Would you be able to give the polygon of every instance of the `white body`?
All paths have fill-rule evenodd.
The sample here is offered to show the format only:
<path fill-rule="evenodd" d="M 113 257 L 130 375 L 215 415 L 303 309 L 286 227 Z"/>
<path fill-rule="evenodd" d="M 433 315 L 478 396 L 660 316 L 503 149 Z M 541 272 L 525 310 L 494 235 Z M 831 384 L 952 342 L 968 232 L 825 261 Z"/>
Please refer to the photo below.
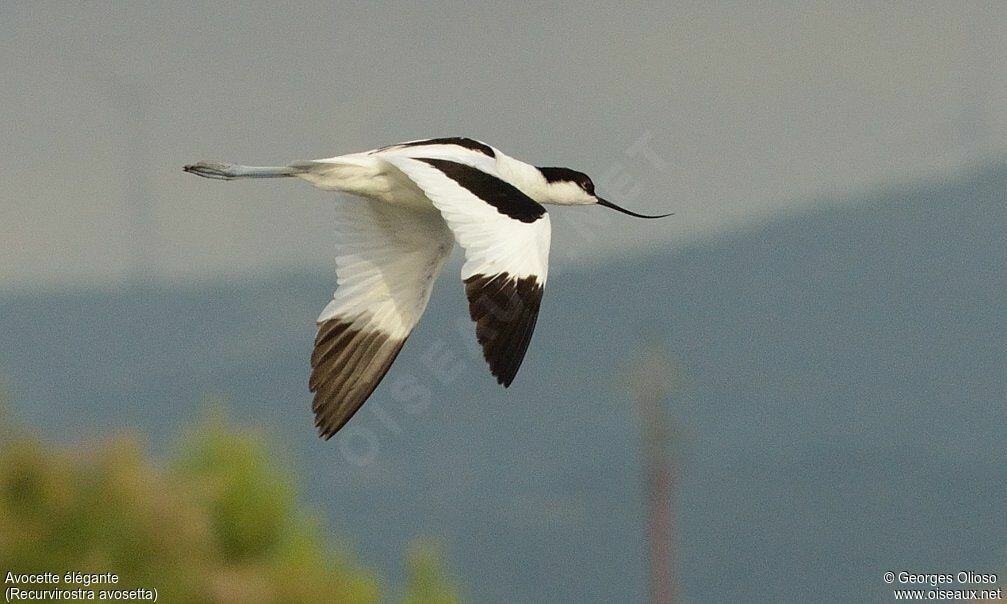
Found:
<path fill-rule="evenodd" d="M 412 330 L 426 306 L 433 285 L 457 238 L 467 255 L 461 274 L 463 281 L 475 275 L 506 272 L 515 277 L 538 276 L 543 285 L 547 279 L 550 230 L 548 215 L 531 225 L 509 219 L 476 198 L 434 168 L 415 159 L 421 157 L 458 162 L 502 178 L 536 201 L 543 196 L 547 183 L 536 168 L 493 149 L 495 157 L 451 145 L 426 145 L 419 147 L 395 147 L 291 164 L 297 171 L 295 175 L 324 190 L 339 191 L 361 197 L 364 201 L 345 200 L 339 204 L 336 236 L 338 287 L 334 299 L 319 316 L 320 322 L 340 314 L 367 308 L 377 309 L 376 321 L 389 332 L 404 337 Z M 373 268 L 381 263 L 380 280 Z"/>
<path fill-rule="evenodd" d="M 436 279 L 456 241 L 464 248 L 466 260 L 461 271 L 479 341 L 492 371 L 502 385 L 509 385 L 523 358 L 534 327 L 547 274 L 550 239 L 550 219 L 539 203 L 594 203 L 573 183 L 550 183 L 540 170 L 481 143 L 467 139 L 433 139 L 273 168 L 205 162 L 186 167 L 186 171 L 217 179 L 280 177 L 298 177 L 323 190 L 344 192 L 357 197 L 338 201 L 336 221 L 336 260 L 337 286 L 332 300 L 319 315 L 310 386 L 315 393 L 316 424 L 327 438 L 345 424 L 380 381 L 424 311 Z"/>

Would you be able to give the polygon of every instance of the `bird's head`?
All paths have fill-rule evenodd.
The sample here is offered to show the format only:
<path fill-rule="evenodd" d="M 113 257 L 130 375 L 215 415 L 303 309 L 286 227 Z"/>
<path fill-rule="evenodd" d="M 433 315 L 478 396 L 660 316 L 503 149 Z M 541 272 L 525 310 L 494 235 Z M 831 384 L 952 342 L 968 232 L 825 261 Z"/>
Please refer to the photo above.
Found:
<path fill-rule="evenodd" d="M 598 204 L 638 218 L 661 218 L 672 214 L 648 216 L 636 213 L 623 208 L 598 196 L 595 192 L 594 182 L 585 174 L 571 169 L 558 167 L 540 167 L 539 169 L 546 181 L 546 185 L 542 202 L 563 205 L 583 205 Z"/>

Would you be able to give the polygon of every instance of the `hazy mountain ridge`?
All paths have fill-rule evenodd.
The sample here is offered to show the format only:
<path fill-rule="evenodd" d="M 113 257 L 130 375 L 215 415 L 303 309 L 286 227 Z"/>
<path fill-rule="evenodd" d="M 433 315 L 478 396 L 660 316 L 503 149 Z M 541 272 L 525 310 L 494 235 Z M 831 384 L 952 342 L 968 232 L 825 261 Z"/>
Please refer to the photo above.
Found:
<path fill-rule="evenodd" d="M 889 600 L 879 577 L 892 562 L 920 572 L 998 571 L 1007 563 L 1007 445 L 1007 370 L 1007 167 L 1000 166 L 950 182 L 913 185 L 866 195 L 861 203 L 805 212 L 748 232 L 678 252 L 619 262 L 592 272 L 563 271 L 550 280 L 536 335 L 518 379 L 509 391 L 499 388 L 470 350 L 474 336 L 458 329 L 465 306 L 453 266 L 443 275 L 426 316 L 381 388 L 351 424 L 378 443 L 371 464 L 354 466 L 342 451 L 361 450 L 363 440 L 322 442 L 313 437 L 306 381 L 314 318 L 332 291 L 333 275 L 305 275 L 181 290 L 158 287 L 0 299 L 0 375 L 7 372 L 17 417 L 62 439 L 136 424 L 150 433 L 157 447 L 197 414 L 207 395 L 228 397 L 237 421 L 269 425 L 299 463 L 311 499 L 325 508 L 338 532 L 357 541 L 366 559 L 394 569 L 400 545 L 417 533 L 441 534 L 470 592 L 505 601 L 640 601 L 645 593 L 636 434 L 631 401 L 615 387 L 615 372 L 644 336 L 659 339 L 679 362 L 684 385 L 669 406 L 680 436 L 679 560 L 683 591 L 694 601 L 750 600 L 753 588 L 768 601 L 810 596 L 829 601 Z M 431 406 L 416 414 L 389 396 L 391 380 L 412 376 L 432 393 Z M 464 365 L 448 383 L 435 377 L 428 359 L 432 349 Z"/>

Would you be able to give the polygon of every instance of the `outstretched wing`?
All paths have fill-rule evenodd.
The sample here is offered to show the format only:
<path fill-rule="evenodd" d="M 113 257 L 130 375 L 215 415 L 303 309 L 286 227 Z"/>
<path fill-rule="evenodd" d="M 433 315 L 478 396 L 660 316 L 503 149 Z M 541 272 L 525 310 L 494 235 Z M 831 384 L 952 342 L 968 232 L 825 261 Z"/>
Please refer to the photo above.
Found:
<path fill-rule="evenodd" d="M 548 215 L 543 207 L 495 174 L 489 162 L 481 161 L 479 167 L 440 157 L 421 157 L 390 153 L 381 157 L 410 178 L 426 195 L 440 211 L 459 244 L 465 249 L 466 261 L 461 269 L 472 318 L 476 323 L 477 337 L 493 375 L 506 387 L 512 382 L 524 357 L 536 323 L 547 275 L 551 231 Z"/>
<path fill-rule="evenodd" d="M 407 208 L 358 198 L 349 198 L 337 205 L 336 235 L 337 247 L 336 266 L 338 286 L 333 299 L 317 319 L 318 329 L 311 361 L 312 371 L 308 387 L 314 392 L 313 409 L 320 434 L 327 439 L 337 432 L 361 406 L 385 375 L 427 305 L 433 284 L 453 246 L 453 238 L 444 221 L 436 211 Z"/>

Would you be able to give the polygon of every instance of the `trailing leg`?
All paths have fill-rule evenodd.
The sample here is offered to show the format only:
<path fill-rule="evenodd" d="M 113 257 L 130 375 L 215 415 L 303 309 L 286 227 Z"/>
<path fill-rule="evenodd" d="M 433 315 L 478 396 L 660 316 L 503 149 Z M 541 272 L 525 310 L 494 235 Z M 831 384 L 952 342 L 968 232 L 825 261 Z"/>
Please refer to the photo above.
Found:
<path fill-rule="evenodd" d="M 225 180 L 230 180 L 240 178 L 274 178 L 296 176 L 301 173 L 301 169 L 288 166 L 275 167 L 248 166 L 212 161 L 206 161 L 184 166 L 184 171 L 206 178 Z"/>

